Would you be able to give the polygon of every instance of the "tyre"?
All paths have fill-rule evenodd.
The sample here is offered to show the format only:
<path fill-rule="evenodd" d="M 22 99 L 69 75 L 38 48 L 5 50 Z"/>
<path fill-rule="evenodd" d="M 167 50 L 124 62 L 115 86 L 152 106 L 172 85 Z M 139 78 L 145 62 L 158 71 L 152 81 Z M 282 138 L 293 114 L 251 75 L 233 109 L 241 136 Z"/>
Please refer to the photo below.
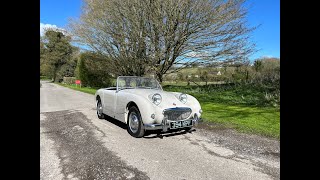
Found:
<path fill-rule="evenodd" d="M 133 106 L 129 108 L 129 111 L 127 125 L 127 130 L 130 135 L 137 138 L 140 138 L 144 136 L 145 130 L 142 121 L 141 115 L 137 107 Z"/>
<path fill-rule="evenodd" d="M 99 119 L 104 119 L 105 117 L 104 113 L 103 115 L 103 110 L 102 103 L 100 98 L 98 98 L 97 103 L 97 115 Z"/>

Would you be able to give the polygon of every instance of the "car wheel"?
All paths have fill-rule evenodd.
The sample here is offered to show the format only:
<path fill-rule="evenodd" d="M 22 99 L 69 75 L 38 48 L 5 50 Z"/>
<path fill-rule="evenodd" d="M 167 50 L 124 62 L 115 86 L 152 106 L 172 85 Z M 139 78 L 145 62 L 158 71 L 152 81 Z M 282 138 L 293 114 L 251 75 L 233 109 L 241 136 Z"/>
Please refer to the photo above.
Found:
<path fill-rule="evenodd" d="M 97 115 L 99 119 L 104 119 L 105 117 L 103 113 L 103 109 L 102 104 L 100 98 L 97 100 Z"/>
<path fill-rule="evenodd" d="M 128 117 L 127 125 L 127 129 L 129 134 L 134 137 L 139 138 L 144 136 L 145 130 L 143 125 L 141 116 L 139 111 L 137 107 L 133 106 L 131 108 L 130 106 Z"/>

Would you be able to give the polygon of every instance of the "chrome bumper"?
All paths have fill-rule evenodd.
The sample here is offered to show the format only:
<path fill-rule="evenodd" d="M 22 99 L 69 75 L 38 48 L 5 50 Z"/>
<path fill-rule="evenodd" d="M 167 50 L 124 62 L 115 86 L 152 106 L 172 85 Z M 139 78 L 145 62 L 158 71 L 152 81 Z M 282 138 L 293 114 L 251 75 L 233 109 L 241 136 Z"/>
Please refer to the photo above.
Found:
<path fill-rule="evenodd" d="M 144 124 L 145 131 L 146 130 L 157 130 L 162 129 L 163 132 L 167 132 L 168 130 L 169 128 L 170 130 L 170 123 L 169 125 L 170 120 L 168 120 L 164 119 L 161 124 Z M 192 125 L 190 126 L 187 127 L 196 127 L 201 119 L 191 119 L 192 121 Z M 184 128 L 183 126 L 182 128 Z"/>

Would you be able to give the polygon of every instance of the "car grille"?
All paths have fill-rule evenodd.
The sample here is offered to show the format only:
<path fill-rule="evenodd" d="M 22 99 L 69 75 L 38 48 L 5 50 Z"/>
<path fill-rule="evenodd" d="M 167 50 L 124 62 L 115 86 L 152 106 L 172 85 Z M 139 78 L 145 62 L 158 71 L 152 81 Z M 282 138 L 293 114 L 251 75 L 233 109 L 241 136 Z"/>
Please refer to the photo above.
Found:
<path fill-rule="evenodd" d="M 188 119 L 191 113 L 192 112 L 190 108 L 170 108 L 172 109 L 167 109 L 164 111 L 164 115 L 167 120 L 177 121 L 182 120 Z"/>

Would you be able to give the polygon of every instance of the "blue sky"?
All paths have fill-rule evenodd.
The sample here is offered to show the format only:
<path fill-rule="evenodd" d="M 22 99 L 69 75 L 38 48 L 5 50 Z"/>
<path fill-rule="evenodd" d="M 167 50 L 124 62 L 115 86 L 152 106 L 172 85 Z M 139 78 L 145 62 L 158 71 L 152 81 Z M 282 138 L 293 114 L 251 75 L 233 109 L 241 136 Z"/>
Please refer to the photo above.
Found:
<path fill-rule="evenodd" d="M 254 26 L 260 25 L 260 27 L 252 33 L 252 40 L 256 43 L 258 51 L 249 58 L 252 60 L 263 56 L 276 57 L 280 58 L 280 0 L 248 0 L 246 4 L 250 5 L 248 15 L 248 19 L 249 25 Z M 47 26 L 53 26 L 61 28 L 65 28 L 68 23 L 68 18 L 75 18 L 79 17 L 81 10 L 82 0 L 40 0 L 40 28 Z"/>

